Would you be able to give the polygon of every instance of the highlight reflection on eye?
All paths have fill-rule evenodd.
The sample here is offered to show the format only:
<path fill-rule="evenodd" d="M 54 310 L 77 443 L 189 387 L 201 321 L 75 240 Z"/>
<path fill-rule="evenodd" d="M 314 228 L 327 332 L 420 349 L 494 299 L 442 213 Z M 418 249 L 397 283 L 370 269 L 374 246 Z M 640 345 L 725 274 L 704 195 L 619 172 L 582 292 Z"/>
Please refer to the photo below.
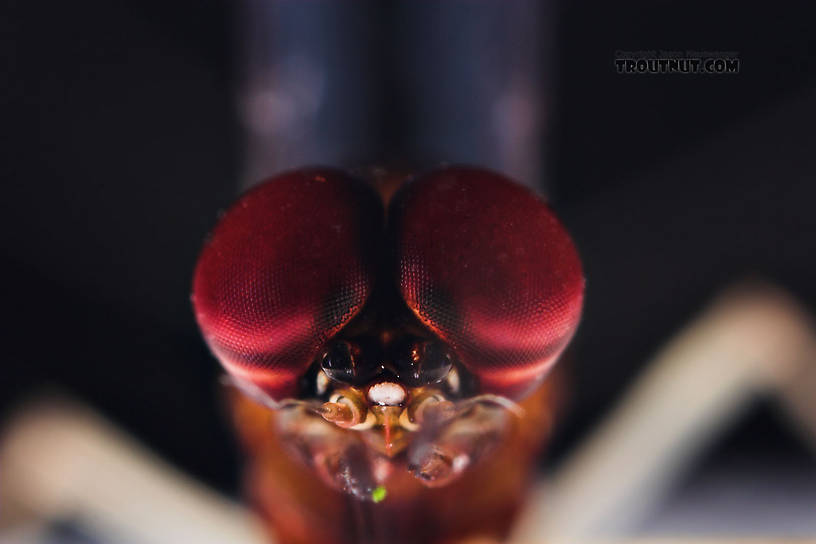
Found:
<path fill-rule="evenodd" d="M 453 357 L 449 349 L 441 341 L 420 339 L 415 337 L 409 337 L 396 344 L 393 350 L 393 355 L 394 364 L 397 375 L 402 382 L 409 386 L 414 387 L 425 385 L 441 381 L 446 377 L 453 364 Z"/>
<path fill-rule="evenodd" d="M 320 363 L 324 372 L 333 380 L 353 385 L 362 384 L 370 380 L 382 370 L 382 366 L 379 360 L 379 351 L 375 342 L 363 340 L 358 342 L 352 342 L 341 340 L 332 343 L 324 353 Z"/>

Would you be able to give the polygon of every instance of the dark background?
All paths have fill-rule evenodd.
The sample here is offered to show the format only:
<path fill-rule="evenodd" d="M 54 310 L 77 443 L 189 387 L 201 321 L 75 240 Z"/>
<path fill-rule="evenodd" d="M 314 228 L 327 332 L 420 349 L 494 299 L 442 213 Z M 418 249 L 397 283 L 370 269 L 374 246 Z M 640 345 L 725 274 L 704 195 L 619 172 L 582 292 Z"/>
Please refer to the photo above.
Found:
<path fill-rule="evenodd" d="M 232 2 L 208 1 L 114 3 L 5 2 L 0 13 L 0 49 L 4 63 L 0 93 L 3 307 L 6 319 L 0 377 L 0 407 L 5 412 L 49 386 L 84 399 L 184 469 L 224 490 L 235 490 L 238 458 L 219 403 L 218 368 L 198 336 L 188 299 L 192 267 L 203 236 L 238 192 L 243 142 L 235 111 L 237 26 Z M 588 286 L 585 318 L 571 354 L 571 394 L 551 451 L 551 461 L 568 450 L 613 402 L 652 352 L 721 288 L 745 276 L 759 276 L 789 289 L 811 310 L 816 310 L 815 202 L 816 198 L 816 52 L 810 3 L 710 4 L 706 2 L 591 2 L 566 2 L 555 10 L 554 112 L 549 137 L 547 178 L 554 205 L 572 232 L 585 260 Z M 614 71 L 615 50 L 682 49 L 738 51 L 743 65 L 738 76 L 622 76 Z M 803 448 L 769 401 L 764 401 L 710 454 L 715 458 L 741 456 L 785 462 L 804 457 Z M 395 108 L 381 151 L 398 154 L 402 110 Z"/>

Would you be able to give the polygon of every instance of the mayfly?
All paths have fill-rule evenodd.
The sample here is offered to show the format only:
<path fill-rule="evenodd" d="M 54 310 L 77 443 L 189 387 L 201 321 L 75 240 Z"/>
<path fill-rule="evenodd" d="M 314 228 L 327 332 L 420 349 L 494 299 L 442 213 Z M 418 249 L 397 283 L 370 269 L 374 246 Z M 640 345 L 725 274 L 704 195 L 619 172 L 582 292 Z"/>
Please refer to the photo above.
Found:
<path fill-rule="evenodd" d="M 237 431 L 249 454 L 246 476 L 248 494 L 279 543 L 385 543 L 499 541 L 507 534 L 547 430 L 549 385 L 545 378 L 575 333 L 581 314 L 584 286 L 581 262 L 568 233 L 543 200 L 500 174 L 469 167 L 443 167 L 415 176 L 355 175 L 329 168 L 302 169 L 278 175 L 246 193 L 223 215 L 204 245 L 195 270 L 193 292 L 195 314 L 205 340 L 235 386 L 231 404 Z"/>

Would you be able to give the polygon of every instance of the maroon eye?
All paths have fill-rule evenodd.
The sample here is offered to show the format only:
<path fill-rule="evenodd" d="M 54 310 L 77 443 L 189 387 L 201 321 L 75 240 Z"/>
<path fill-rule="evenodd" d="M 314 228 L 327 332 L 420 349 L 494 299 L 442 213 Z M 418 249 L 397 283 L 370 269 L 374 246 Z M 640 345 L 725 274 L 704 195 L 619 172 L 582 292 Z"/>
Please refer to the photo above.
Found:
<path fill-rule="evenodd" d="M 479 378 L 482 390 L 512 396 L 521 395 L 539 383 L 564 349 L 577 327 L 582 305 L 584 282 L 581 263 L 570 237 L 548 206 L 526 189 L 497 174 L 473 168 L 447 168 L 429 173 L 406 185 L 395 198 L 390 209 L 390 230 L 397 256 L 398 284 L 405 301 L 422 322 L 450 344 L 464 365 Z"/>
<path fill-rule="evenodd" d="M 246 194 L 230 208 L 215 228 L 200 255 L 194 275 L 193 302 L 197 320 L 211 350 L 229 372 L 262 388 L 275 398 L 294 394 L 298 380 L 317 355 L 323 344 L 360 311 L 370 294 L 382 231 L 383 213 L 380 198 L 371 188 L 339 171 L 328 169 L 308 169 L 284 174 L 271 179 Z"/>

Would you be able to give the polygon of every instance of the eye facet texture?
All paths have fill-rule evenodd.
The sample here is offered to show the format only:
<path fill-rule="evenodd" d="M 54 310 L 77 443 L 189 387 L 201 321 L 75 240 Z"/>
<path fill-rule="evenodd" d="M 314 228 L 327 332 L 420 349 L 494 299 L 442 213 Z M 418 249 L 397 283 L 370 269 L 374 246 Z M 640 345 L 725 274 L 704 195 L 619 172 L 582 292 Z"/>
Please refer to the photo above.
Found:
<path fill-rule="evenodd" d="M 522 395 L 539 383 L 564 349 L 576 330 L 582 307 L 584 280 L 580 259 L 567 232 L 549 208 L 531 192 L 496 173 L 470 168 L 448 168 L 431 172 L 404 186 L 392 202 L 389 219 L 391 239 L 397 253 L 396 266 L 397 281 L 404 300 L 423 323 L 451 344 L 463 364 L 478 377 L 482 391 L 513 396 Z"/>
<path fill-rule="evenodd" d="M 304 169 L 272 178 L 241 197 L 223 216 L 201 252 L 194 275 L 193 303 L 198 323 L 211 350 L 229 372 L 260 387 L 276 399 L 294 394 L 298 378 L 304 373 L 326 341 L 359 312 L 369 296 L 374 282 L 374 269 L 381 242 L 383 211 L 379 197 L 371 188 L 340 171 L 331 169 Z"/>

